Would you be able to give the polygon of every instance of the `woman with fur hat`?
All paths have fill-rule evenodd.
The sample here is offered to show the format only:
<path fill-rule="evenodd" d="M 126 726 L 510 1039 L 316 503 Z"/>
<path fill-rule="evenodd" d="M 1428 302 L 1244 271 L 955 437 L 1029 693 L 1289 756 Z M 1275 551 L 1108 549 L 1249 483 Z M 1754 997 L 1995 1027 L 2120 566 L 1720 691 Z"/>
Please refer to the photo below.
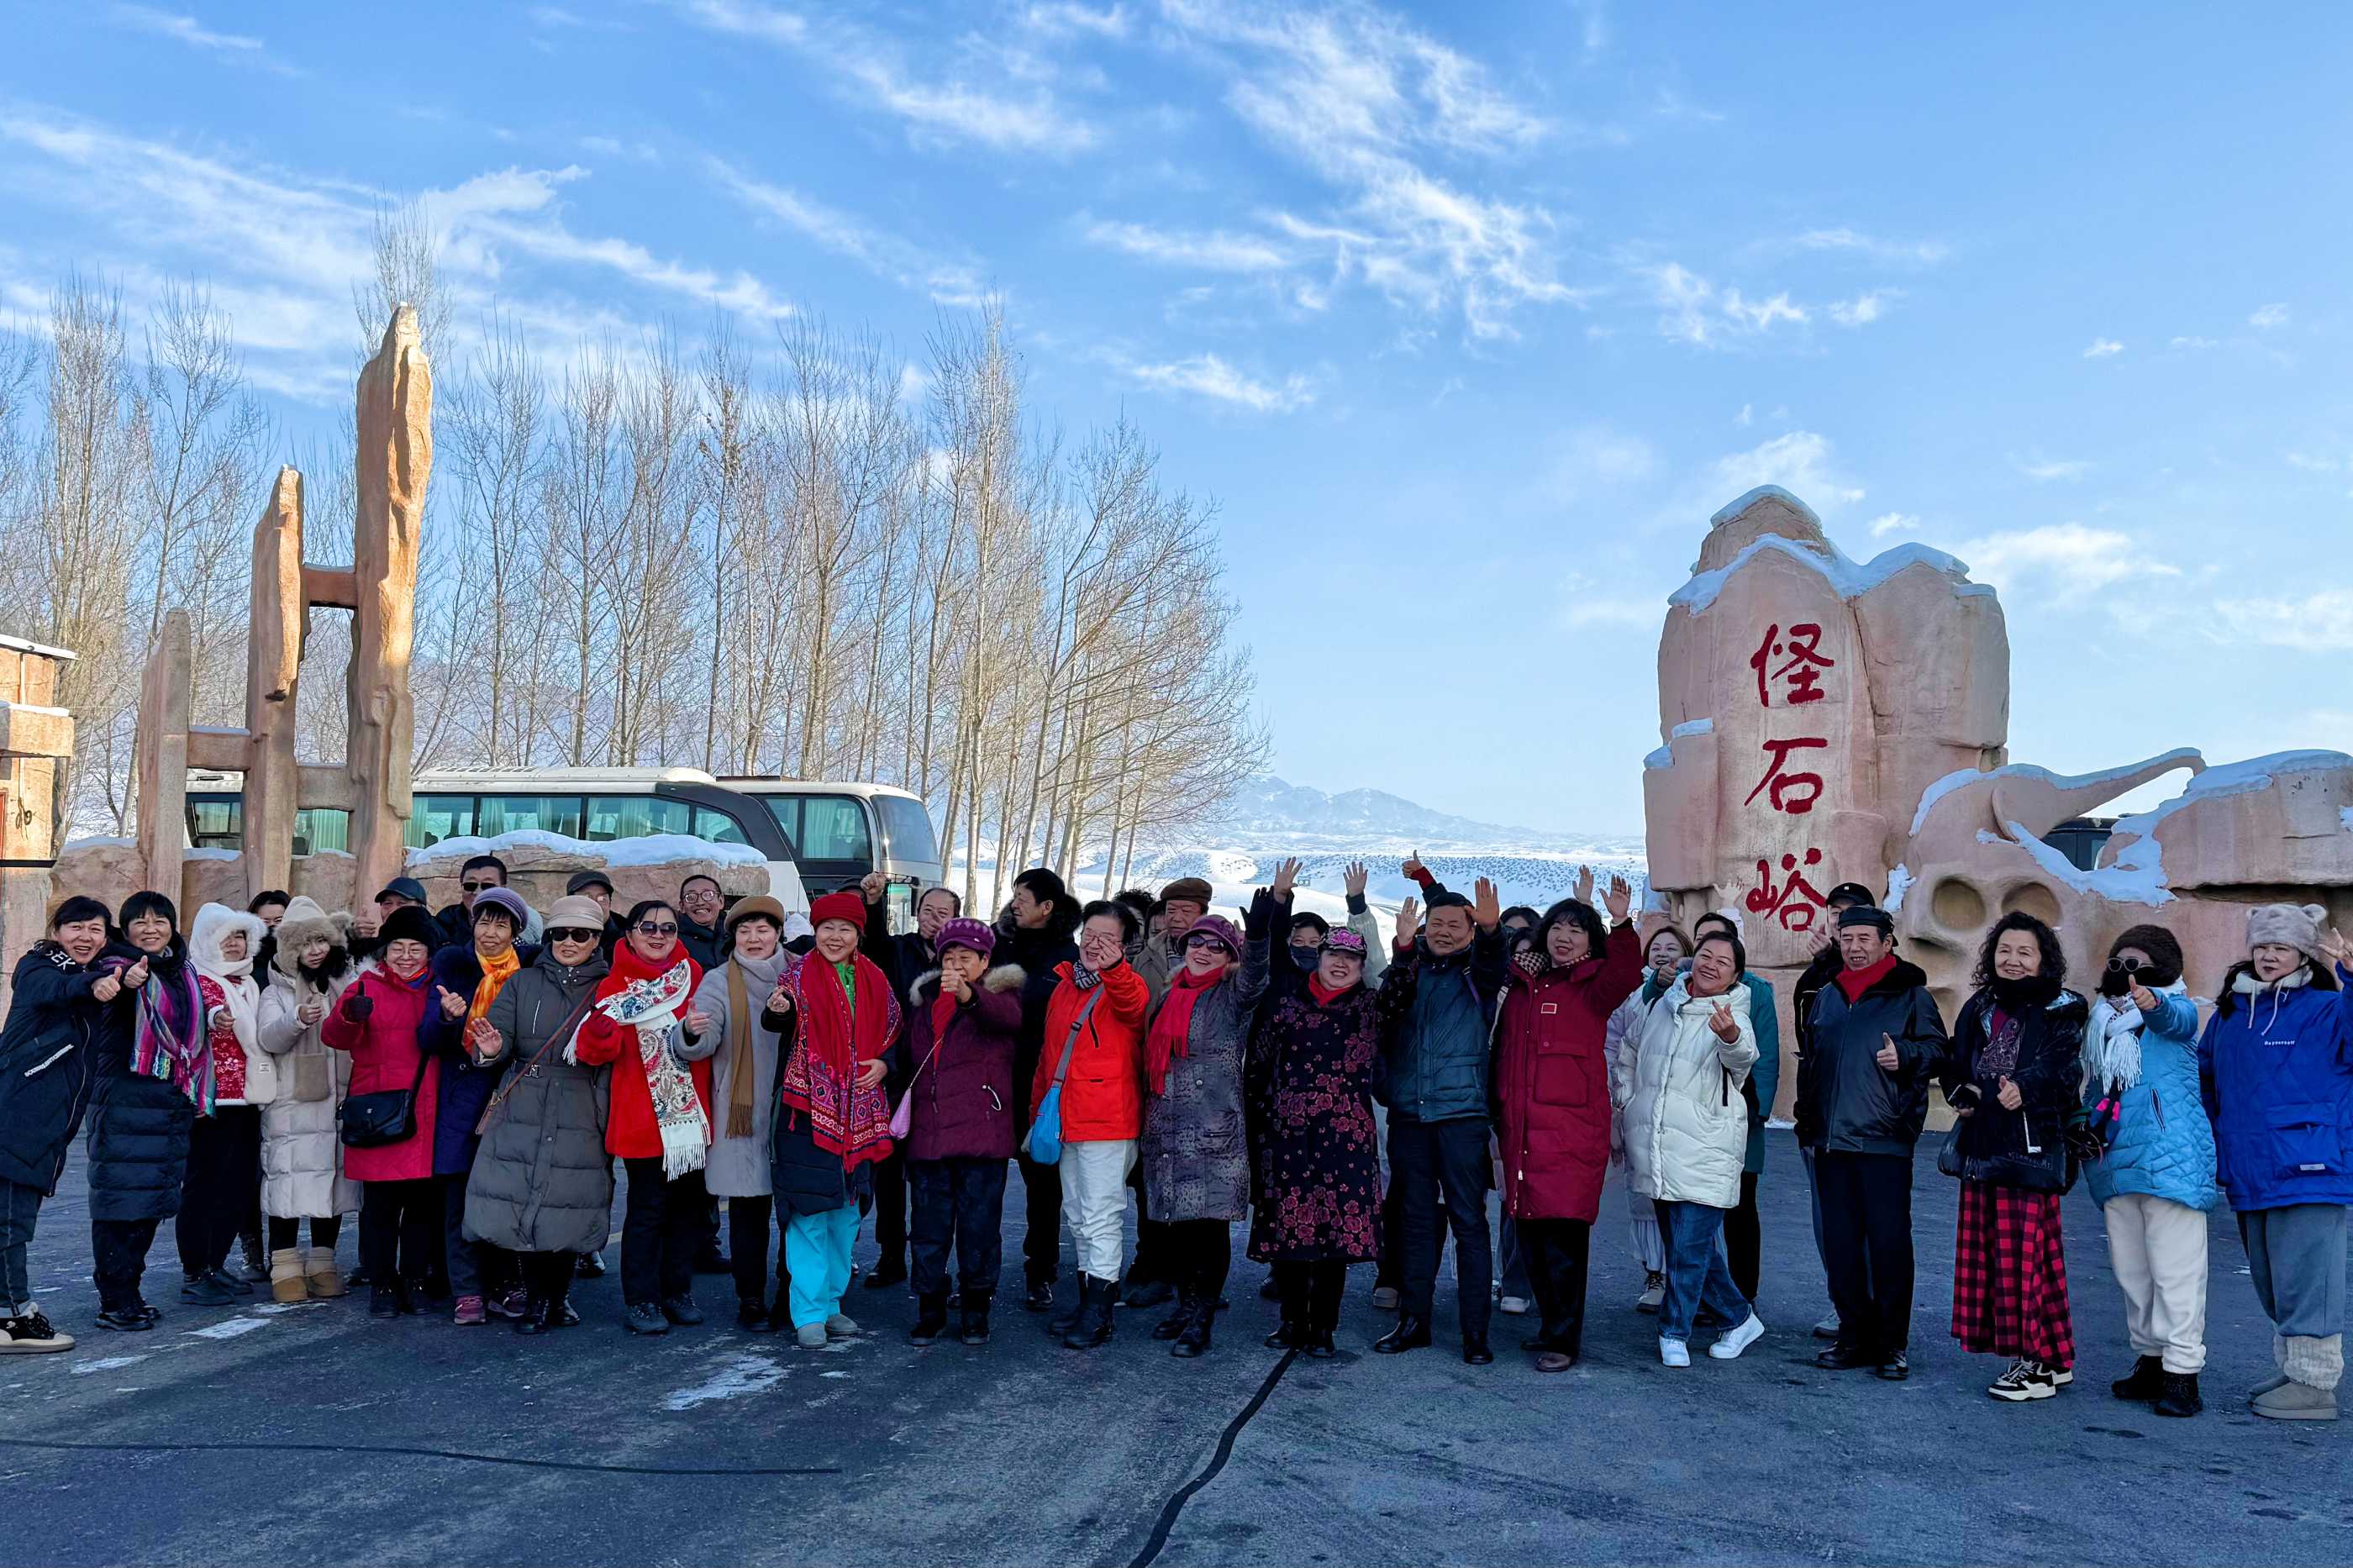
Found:
<path fill-rule="evenodd" d="M 345 989 L 320 1028 L 323 1044 L 351 1057 L 351 1077 L 346 1096 L 406 1092 L 411 1096 L 410 1133 L 393 1142 L 345 1149 L 345 1173 L 363 1186 L 361 1236 L 373 1255 L 365 1259 L 371 1289 L 371 1316 L 414 1314 L 438 1262 L 442 1204 L 433 1173 L 439 1085 L 419 1036 L 433 997 L 428 961 L 442 929 L 422 906 L 395 910 L 383 922 L 380 964 L 362 970 Z"/>
<path fill-rule="evenodd" d="M 214 1079 L 213 1104 L 193 1125 L 175 1236 L 185 1278 L 182 1300 L 207 1304 L 253 1291 L 251 1284 L 227 1270 L 226 1262 L 247 1215 L 258 1211 L 260 1179 L 260 1106 L 277 1096 L 274 1066 L 258 1046 L 259 987 L 251 976 L 255 956 L 269 930 L 259 917 L 206 902 L 197 910 L 189 939 L 189 958 L 205 1000 Z"/>
<path fill-rule="evenodd" d="M 2252 1393 L 2254 1414 L 2273 1419 L 2334 1420 L 2342 1371 L 2348 1204 L 2353 1204 L 2353 942 L 2324 928 L 2327 911 L 2320 907 L 2278 904 L 2256 908 L 2249 913 L 2249 956 L 2229 970 L 2198 1051 L 2204 1103 L 2215 1131 L 2220 1175 L 2237 1216 L 2258 1299 L 2275 1328 L 2274 1352 L 2280 1372 Z"/>
<path fill-rule="evenodd" d="M 2141 925 L 2126 930 L 2113 944 L 2086 1026 L 2083 1058 L 2084 1102 L 2101 1152 L 2085 1166 L 2084 1178 L 2107 1226 L 2111 1268 L 2126 1298 L 2127 1334 L 2137 1359 L 2133 1373 L 2111 1385 L 2116 1398 L 2152 1404 L 2158 1415 L 2185 1418 L 2203 1408 L 2198 1381 L 2207 1357 L 2204 1334 L 2209 1263 L 2207 1211 L 2217 1196 L 2213 1130 L 2199 1107 L 2198 1015 L 2182 979 L 2183 956 L 2178 941 L 2161 926 Z"/>
<path fill-rule="evenodd" d="M 776 1105 L 781 1039 L 765 1022 L 767 1003 L 792 958 L 781 946 L 785 914 L 776 900 L 763 894 L 743 900 L 724 915 L 727 959 L 703 975 L 692 1009 L 710 1024 L 713 1140 L 705 1166 L 705 1183 L 712 1195 L 728 1200 L 730 1258 L 738 1300 L 737 1325 L 748 1332 L 769 1332 L 786 1325 L 789 1315 L 786 1302 L 769 1303 L 773 1187 L 768 1152 Z M 782 1257 L 780 1233 L 774 1256 Z"/>
<path fill-rule="evenodd" d="M 356 974 L 346 945 L 350 917 L 328 913 L 306 895 L 291 898 L 276 931 L 271 971 L 259 1000 L 259 1045 L 276 1081 L 276 1094 L 261 1110 L 262 1208 L 266 1223 L 273 1298 L 281 1302 L 339 1298 L 346 1291 L 334 1260 L 343 1215 L 358 1212 L 359 1185 L 345 1174 L 336 1117 L 350 1078 L 350 1058 L 328 1048 L 321 1036 L 326 1017 Z M 306 1251 L 297 1247 L 305 1220 L 311 1244 Z"/>
<path fill-rule="evenodd" d="M 766 1009 L 763 1026 L 789 1041 L 785 1045 L 771 1148 L 771 1176 L 776 1205 L 786 1215 L 786 1300 L 799 1345 L 809 1350 L 859 1332 L 859 1325 L 839 1310 L 864 1204 L 872 1193 L 873 1165 L 892 1152 L 891 1110 L 883 1086 L 887 1053 L 900 1029 L 900 1007 L 882 970 L 857 952 L 867 907 L 855 890 L 830 893 L 813 901 L 814 948 L 786 969 Z"/>
<path fill-rule="evenodd" d="M 951 1247 L 956 1258 L 960 1342 L 971 1346 L 988 1342 L 990 1309 L 1001 1268 L 1002 1207 L 1021 1105 L 1015 1062 L 1022 1020 L 1023 969 L 1012 964 L 990 966 L 997 933 L 982 921 L 958 917 L 944 921 L 935 935 L 940 966 L 915 978 L 909 986 L 906 1023 L 891 1052 L 892 1081 L 907 1098 L 906 1172 L 912 1199 L 911 1277 L 920 1310 L 909 1340 L 927 1345 L 946 1331 L 948 1296 L 947 1266 Z"/>

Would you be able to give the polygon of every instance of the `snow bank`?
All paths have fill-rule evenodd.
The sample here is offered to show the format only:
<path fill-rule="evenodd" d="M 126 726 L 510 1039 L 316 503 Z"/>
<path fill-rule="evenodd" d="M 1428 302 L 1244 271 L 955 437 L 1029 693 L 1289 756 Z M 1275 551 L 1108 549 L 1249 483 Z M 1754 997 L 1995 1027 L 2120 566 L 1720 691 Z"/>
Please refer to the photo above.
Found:
<path fill-rule="evenodd" d="M 1667 601 L 1697 615 L 1714 603 L 1735 573 L 1765 552 L 1778 552 L 1821 574 L 1842 600 L 1853 600 L 1910 566 L 1924 565 L 1959 580 L 1954 585 L 1957 594 L 1966 587 L 1983 587 L 1967 583 L 1967 564 L 1948 554 L 1920 544 L 1902 544 L 1860 564 L 1825 541 L 1827 555 L 1808 545 L 1778 535 L 1765 535 L 1748 544 L 1725 566 L 1695 574 Z"/>
<path fill-rule="evenodd" d="M 766 857 L 751 846 L 711 842 L 686 835 L 656 835 L 595 842 L 578 840 L 543 830 L 518 829 L 492 837 L 448 837 L 428 847 L 408 850 L 406 863 L 413 867 L 448 858 L 499 854 L 502 850 L 538 848 L 551 853 L 595 858 L 608 867 L 651 865 L 698 859 L 726 865 L 765 865 Z"/>
<path fill-rule="evenodd" d="M 1644 770 L 1662 770 L 1672 766 L 1672 752 L 1670 747 L 1662 746 L 1646 754 L 1643 760 Z"/>
<path fill-rule="evenodd" d="M 2154 855 L 2137 855 L 2144 844 L 2155 847 L 2153 837 L 2130 846 L 2115 865 L 2087 872 L 2075 866 L 2063 852 L 2031 833 L 2015 821 L 2004 823 L 2012 838 L 2048 875 L 2078 891 L 2103 897 L 2112 901 L 2158 906 L 2173 901 L 2173 895 L 2164 887 L 2161 867 Z"/>

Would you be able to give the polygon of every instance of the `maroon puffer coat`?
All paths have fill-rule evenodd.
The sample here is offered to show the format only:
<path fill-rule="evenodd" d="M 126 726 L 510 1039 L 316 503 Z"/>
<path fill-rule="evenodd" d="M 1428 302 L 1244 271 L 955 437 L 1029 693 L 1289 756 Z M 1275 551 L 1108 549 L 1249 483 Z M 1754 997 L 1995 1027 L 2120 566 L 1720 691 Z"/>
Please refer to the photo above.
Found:
<path fill-rule="evenodd" d="M 1644 978 L 1641 951 L 1631 921 L 1611 929 L 1600 954 L 1565 968 L 1552 967 L 1533 977 L 1513 964 L 1498 1024 L 1493 1091 L 1497 1104 L 1505 1212 L 1517 1218 L 1596 1219 L 1609 1154 L 1612 1110 L 1603 1048 L 1607 1019 Z"/>
<path fill-rule="evenodd" d="M 892 1081 L 902 1093 L 913 1074 L 907 1158 L 921 1162 L 953 1158 L 1010 1159 L 1023 1108 L 1013 1063 L 1022 1020 L 1021 989 L 1027 977 L 1022 967 L 1008 964 L 988 969 L 974 990 L 971 1000 L 956 1006 L 942 1038 L 935 1038 L 934 1005 L 940 993 L 940 973 L 934 969 L 911 984 L 904 1028 L 892 1053 Z"/>

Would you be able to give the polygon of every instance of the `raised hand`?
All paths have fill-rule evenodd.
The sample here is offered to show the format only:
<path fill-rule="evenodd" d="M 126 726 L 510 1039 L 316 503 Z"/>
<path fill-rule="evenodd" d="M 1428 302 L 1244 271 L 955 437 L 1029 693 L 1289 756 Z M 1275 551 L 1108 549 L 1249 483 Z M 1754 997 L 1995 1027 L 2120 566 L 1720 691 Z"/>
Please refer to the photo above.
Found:
<path fill-rule="evenodd" d="M 1613 924 L 1624 922 L 1629 917 L 1631 908 L 1632 889 L 1623 876 L 1613 876 L 1605 897 L 1605 905 Z"/>
<path fill-rule="evenodd" d="M 486 1017 L 473 1021 L 468 1027 L 466 1034 L 467 1044 L 478 1060 L 486 1062 L 499 1056 L 504 1048 L 502 1037 Z"/>
<path fill-rule="evenodd" d="M 1999 1080 L 2000 1086 L 1997 1101 L 2004 1110 L 2017 1111 L 2022 1108 L 2022 1094 L 2014 1081 L 2004 1076 Z"/>
<path fill-rule="evenodd" d="M 968 980 L 959 975 L 946 982 L 949 988 L 960 1005 L 971 1003 L 973 997 L 973 989 Z"/>
<path fill-rule="evenodd" d="M 870 905 L 878 904 L 883 901 L 887 892 L 887 878 L 879 870 L 869 873 L 860 880 L 860 889 L 864 901 Z"/>
<path fill-rule="evenodd" d="M 2321 934 L 2319 941 L 2322 951 L 2333 963 L 2353 971 L 2353 940 L 2332 929 Z"/>
<path fill-rule="evenodd" d="M 121 972 L 121 984 L 125 987 L 135 990 L 142 986 L 149 979 L 150 970 L 147 958 L 142 956 Z"/>
<path fill-rule="evenodd" d="M 1419 884 L 1426 874 L 1426 869 L 1417 851 L 1414 855 L 1409 857 L 1400 867 L 1401 874 L 1410 880 Z"/>
<path fill-rule="evenodd" d="M 1580 902 L 1591 905 L 1595 885 L 1595 872 L 1589 865 L 1581 867 L 1573 889 L 1573 896 Z"/>
<path fill-rule="evenodd" d="M 324 998 L 312 995 L 305 997 L 298 1005 L 297 1014 L 299 1023 L 306 1027 L 315 1025 L 324 1016 L 327 1010 L 327 1004 Z"/>
<path fill-rule="evenodd" d="M 1474 919 L 1481 931 L 1493 931 L 1500 925 L 1502 908 L 1496 888 L 1490 879 L 1482 877 L 1474 881 L 1473 913 Z"/>
<path fill-rule="evenodd" d="M 1289 900 L 1303 868 L 1302 862 L 1296 857 L 1284 859 L 1278 867 L 1271 884 L 1271 890 L 1278 900 Z"/>
<path fill-rule="evenodd" d="M 343 1005 L 344 1016 L 355 1023 L 364 1023 L 372 1015 L 374 1005 L 372 997 L 361 987 L 353 986 L 346 995 Z"/>
<path fill-rule="evenodd" d="M 1709 1026 L 1718 1038 L 1727 1044 L 1735 1043 L 1739 1037 L 1738 1022 L 1727 1005 L 1720 1001 L 1715 1004 L 1709 1020 Z"/>
<path fill-rule="evenodd" d="M 1400 903 L 1394 926 L 1394 945 L 1400 951 L 1410 948 L 1420 929 L 1419 910 L 1416 900 L 1409 896 Z"/>
<path fill-rule="evenodd" d="M 453 993 L 437 984 L 436 989 L 442 1013 L 445 1017 L 453 1020 L 463 1016 L 469 1008 L 467 999 Z"/>
<path fill-rule="evenodd" d="M 102 1004 L 111 1002 L 121 994 L 122 987 L 121 982 L 114 973 L 102 973 L 92 983 L 90 994 L 93 999 Z"/>
<path fill-rule="evenodd" d="M 1344 868 L 1344 891 L 1349 898 L 1360 898 L 1364 896 L 1368 881 L 1367 868 L 1360 862 L 1351 862 Z"/>
<path fill-rule="evenodd" d="M 2137 982 L 2130 987 L 2129 995 L 2134 1006 L 2145 1015 L 2157 1011 L 2158 998 L 2152 991 L 2145 985 Z"/>
<path fill-rule="evenodd" d="M 792 998 L 781 980 L 772 990 L 765 1003 L 766 1010 L 778 1013 L 789 1013 L 792 1009 Z"/>
<path fill-rule="evenodd" d="M 1875 1061 L 1882 1069 L 1891 1073 L 1898 1071 L 1901 1062 L 1900 1053 L 1891 1036 L 1883 1033 L 1883 1047 L 1875 1055 Z"/>
<path fill-rule="evenodd" d="M 375 938 L 378 933 L 380 923 L 380 915 L 373 905 L 354 914 L 352 928 L 353 933 L 363 938 Z"/>

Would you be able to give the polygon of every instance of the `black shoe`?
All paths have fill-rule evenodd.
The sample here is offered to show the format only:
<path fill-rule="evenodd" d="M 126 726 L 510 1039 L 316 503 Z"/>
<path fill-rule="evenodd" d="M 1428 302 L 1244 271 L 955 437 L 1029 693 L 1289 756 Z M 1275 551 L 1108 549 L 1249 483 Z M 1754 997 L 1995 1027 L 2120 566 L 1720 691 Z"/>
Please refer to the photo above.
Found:
<path fill-rule="evenodd" d="M 1024 1300 L 1025 1310 L 1034 1312 L 1053 1310 L 1054 1305 L 1054 1286 L 1051 1280 L 1031 1280 L 1027 1283 Z"/>
<path fill-rule="evenodd" d="M 1081 1309 L 1078 1319 L 1061 1341 L 1067 1349 L 1092 1349 L 1108 1342 L 1113 1336 L 1113 1307 L 1119 1289 L 1116 1281 L 1097 1279 L 1082 1276 Z"/>
<path fill-rule="evenodd" d="M 666 1335 L 670 1330 L 670 1322 L 657 1304 L 640 1303 L 627 1307 L 623 1324 L 629 1332 L 652 1336 Z"/>
<path fill-rule="evenodd" d="M 420 1299 L 438 1308 L 447 1306 L 452 1301 L 452 1286 L 446 1275 L 427 1276 L 423 1281 L 411 1281 L 410 1293 L 413 1299 Z"/>
<path fill-rule="evenodd" d="M 535 1336 L 549 1332 L 552 1303 L 536 1297 L 526 1298 L 522 1312 L 514 1320 L 515 1331 L 520 1334 Z"/>
<path fill-rule="evenodd" d="M 762 1301 L 740 1299 L 735 1325 L 745 1332 L 766 1333 L 776 1331 L 777 1323 L 769 1308 Z"/>
<path fill-rule="evenodd" d="M 1176 1336 L 1171 1349 L 1171 1355 L 1182 1359 L 1197 1358 L 1207 1352 L 1212 1342 L 1212 1326 L 1216 1311 L 1216 1303 L 1213 1299 L 1196 1302 L 1182 1330 Z"/>
<path fill-rule="evenodd" d="M 1302 1352 L 1310 1359 L 1324 1360 L 1335 1359 L 1337 1352 L 1334 1337 L 1330 1331 L 1318 1330 L 1309 1331 Z"/>
<path fill-rule="evenodd" d="M 1155 1341 L 1166 1342 L 1177 1340 L 1192 1322 L 1201 1306 L 1188 1292 L 1180 1296 L 1175 1310 L 1154 1327 L 1150 1335 Z"/>
<path fill-rule="evenodd" d="M 1426 1348 L 1432 1343 L 1430 1321 L 1401 1310 L 1397 1326 L 1374 1342 L 1373 1349 L 1378 1353 L 1394 1354 L 1418 1348 Z"/>
<path fill-rule="evenodd" d="M 223 1267 L 216 1267 L 206 1271 L 207 1277 L 233 1295 L 247 1296 L 254 1294 L 254 1283 L 240 1273 L 232 1271 Z"/>
<path fill-rule="evenodd" d="M 554 1304 L 549 1316 L 549 1325 L 551 1329 L 578 1327 L 582 1321 L 579 1311 L 567 1299 Z"/>
<path fill-rule="evenodd" d="M 429 1286 L 405 1280 L 396 1285 L 396 1293 L 398 1310 L 401 1315 L 417 1315 L 420 1310 L 419 1302 L 430 1300 Z"/>
<path fill-rule="evenodd" d="M 575 1266 L 575 1277 L 586 1279 L 601 1278 L 607 1273 L 607 1268 L 600 1251 L 589 1251 L 579 1254 Z"/>
<path fill-rule="evenodd" d="M 1132 1280 L 1120 1300 L 1120 1304 L 1130 1309 L 1145 1309 L 1169 1302 L 1176 1295 L 1174 1288 L 1166 1281 L 1155 1279 Z"/>
<path fill-rule="evenodd" d="M 1054 1310 L 1047 1323 L 1049 1333 L 1059 1337 L 1071 1332 L 1087 1310 L 1087 1276 L 1082 1275 L 1078 1281 L 1078 1293 L 1067 1310 Z M 1047 1307 L 1053 1310 L 1054 1306 L 1050 1287 L 1047 1298 Z"/>
<path fill-rule="evenodd" d="M 1462 1341 L 1462 1359 L 1466 1364 L 1476 1365 L 1491 1364 L 1494 1359 L 1485 1332 L 1472 1333 L 1465 1331 Z"/>
<path fill-rule="evenodd" d="M 861 1285 L 864 1289 L 876 1290 L 905 1284 L 909 1277 L 903 1266 L 895 1265 L 886 1260 L 862 1280 Z"/>
<path fill-rule="evenodd" d="M 185 1276 L 179 1296 L 183 1303 L 201 1307 L 216 1307 L 229 1305 L 236 1300 L 235 1292 L 206 1272 Z"/>
<path fill-rule="evenodd" d="M 1309 1337 L 1304 1326 L 1286 1317 L 1279 1322 L 1275 1330 L 1266 1335 L 1262 1342 L 1264 1348 L 1284 1350 L 1303 1347 Z"/>
<path fill-rule="evenodd" d="M 142 1300 L 136 1302 L 134 1310 L 151 1327 L 160 1322 L 164 1316 L 162 1310 Z"/>
<path fill-rule="evenodd" d="M 976 1289 L 963 1290 L 956 1295 L 955 1303 L 959 1315 L 958 1339 L 962 1344 L 969 1346 L 986 1345 L 990 1340 L 989 1317 L 992 1291 Z"/>
<path fill-rule="evenodd" d="M 101 1311 L 96 1315 L 95 1321 L 101 1329 L 123 1332 L 137 1332 L 152 1331 L 155 1321 L 137 1307 L 118 1310 Z"/>
<path fill-rule="evenodd" d="M 1860 1347 L 1834 1342 L 1816 1355 L 1814 1364 L 1823 1370 L 1850 1370 L 1873 1367 L 1882 1364 L 1882 1358 Z"/>
<path fill-rule="evenodd" d="M 2121 1400 L 2151 1404 L 2166 1393 L 2166 1378 L 2160 1357 L 2141 1355 L 2137 1361 L 2133 1372 L 2126 1377 L 2111 1384 L 2112 1394 Z"/>
<path fill-rule="evenodd" d="M 2189 1417 L 2200 1414 L 2203 1408 L 2197 1373 L 2180 1374 L 2162 1373 L 2163 1392 L 2154 1404 L 2155 1414 L 2170 1417 Z"/>
<path fill-rule="evenodd" d="M 701 1324 L 706 1321 L 706 1316 L 687 1293 L 663 1299 L 659 1304 L 659 1311 L 670 1323 L 681 1326 L 692 1326 Z"/>
<path fill-rule="evenodd" d="M 343 1276 L 346 1289 L 354 1290 L 373 1283 L 365 1265 L 359 1262 Z"/>
<path fill-rule="evenodd" d="M 951 1289 L 947 1294 L 945 1305 L 951 1312 L 959 1312 L 962 1308 L 962 1291 L 957 1289 Z"/>
<path fill-rule="evenodd" d="M 929 1346 L 945 1331 L 947 1321 L 946 1294 L 943 1291 L 922 1294 L 918 1299 L 918 1318 L 906 1335 L 911 1343 Z"/>
<path fill-rule="evenodd" d="M 1904 1351 L 1896 1351 L 1889 1353 L 1874 1369 L 1877 1376 L 1885 1381 L 1899 1382 L 1907 1380 L 1910 1373 L 1908 1356 Z"/>
<path fill-rule="evenodd" d="M 372 1317 L 390 1318 L 397 1316 L 402 1310 L 398 1291 L 396 1288 L 378 1283 L 371 1289 L 369 1312 Z"/>

